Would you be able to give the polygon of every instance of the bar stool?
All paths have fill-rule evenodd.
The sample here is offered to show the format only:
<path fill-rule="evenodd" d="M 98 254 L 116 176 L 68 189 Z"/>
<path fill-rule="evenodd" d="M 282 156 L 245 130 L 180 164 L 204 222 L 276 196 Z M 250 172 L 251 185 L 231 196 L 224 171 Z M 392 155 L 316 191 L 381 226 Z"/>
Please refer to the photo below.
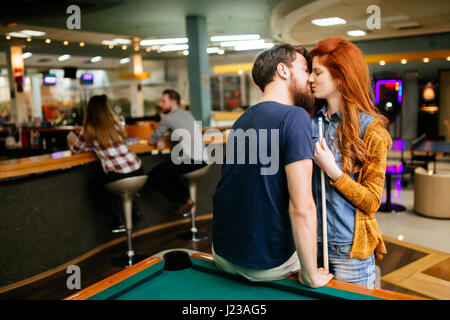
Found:
<path fill-rule="evenodd" d="M 190 231 L 184 233 L 178 234 L 178 238 L 183 240 L 198 241 L 204 239 L 208 237 L 208 233 L 199 231 L 196 227 L 195 216 L 196 218 L 196 191 L 198 182 L 205 176 L 209 169 L 210 169 L 211 165 L 206 165 L 206 166 L 191 172 L 181 175 L 182 179 L 188 180 L 190 197 L 193 200 L 194 204 L 189 213 L 188 213 L 183 216 L 189 216 L 190 214 L 191 220 L 191 226 Z"/>
<path fill-rule="evenodd" d="M 145 256 L 135 254 L 132 248 L 132 243 L 131 236 L 133 224 L 132 223 L 132 202 L 134 197 L 138 190 L 144 186 L 148 177 L 147 175 L 143 175 L 121 179 L 104 185 L 107 190 L 119 196 L 122 201 L 126 226 L 127 240 L 127 251 L 125 255 L 117 259 L 113 259 L 113 264 L 117 264 L 117 262 L 126 267 L 128 267 L 145 258 Z"/>

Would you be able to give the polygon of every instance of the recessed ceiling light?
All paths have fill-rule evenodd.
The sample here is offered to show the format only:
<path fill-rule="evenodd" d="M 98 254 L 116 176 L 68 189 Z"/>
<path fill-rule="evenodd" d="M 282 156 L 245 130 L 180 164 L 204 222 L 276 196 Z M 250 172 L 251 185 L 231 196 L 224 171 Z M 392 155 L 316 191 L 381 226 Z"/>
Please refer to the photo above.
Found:
<path fill-rule="evenodd" d="M 25 59 L 26 59 L 32 56 L 32 53 L 30 52 L 26 52 L 22 54 L 22 58 Z"/>
<path fill-rule="evenodd" d="M 124 64 L 129 62 L 130 60 L 131 59 L 127 57 L 125 58 L 120 59 L 120 64 Z"/>
<path fill-rule="evenodd" d="M 253 45 L 257 46 L 258 45 L 262 45 L 265 41 L 262 39 L 258 40 L 251 40 L 235 41 L 231 41 L 221 42 L 220 45 L 222 47 L 231 47 L 241 45 Z"/>
<path fill-rule="evenodd" d="M 114 47 L 114 45 L 113 44 L 109 44 L 108 47 L 109 49 L 113 49 Z"/>
<path fill-rule="evenodd" d="M 236 46 L 235 45 L 234 50 L 239 51 L 251 50 L 264 49 L 271 48 L 275 45 L 272 43 L 265 43 L 261 45 L 242 45 Z"/>
<path fill-rule="evenodd" d="M 122 39 L 121 38 L 112 40 L 115 44 L 128 44 L 132 43 L 132 41 L 128 39 Z"/>
<path fill-rule="evenodd" d="M 121 48 L 123 49 L 121 50 L 126 50 L 127 48 L 126 44 L 125 46 L 124 44 Z"/>
<path fill-rule="evenodd" d="M 65 61 L 71 58 L 72 57 L 68 54 L 64 54 L 66 55 L 62 55 L 58 57 L 58 61 Z"/>
<path fill-rule="evenodd" d="M 31 42 L 32 41 L 31 37 L 29 37 L 25 40 L 28 42 Z"/>
<path fill-rule="evenodd" d="M 136 45 L 134 48 L 134 51 L 138 51 L 139 49 L 138 45 L 137 47 Z"/>
<path fill-rule="evenodd" d="M 80 42 L 79 45 L 80 47 L 84 47 L 85 45 L 85 43 L 84 42 Z"/>
<path fill-rule="evenodd" d="M 447 61 L 450 61 L 450 56 L 447 56 Z"/>
<path fill-rule="evenodd" d="M 30 30 L 24 30 L 20 31 L 20 33 L 25 34 L 29 36 L 42 36 L 46 34 L 46 33 L 42 31 Z"/>
<path fill-rule="evenodd" d="M 146 52 L 150 52 L 152 49 L 149 47 L 145 49 Z"/>
<path fill-rule="evenodd" d="M 46 44 L 50 44 L 51 43 L 51 39 L 47 38 L 45 41 Z"/>
<path fill-rule="evenodd" d="M 362 30 L 351 30 L 353 31 L 349 31 L 346 33 L 350 36 L 356 37 L 361 36 L 365 36 L 366 34 L 366 32 Z"/>
<path fill-rule="evenodd" d="M 382 59 L 379 63 L 379 65 L 384 66 L 385 65 L 385 61 L 383 60 Z"/>
<path fill-rule="evenodd" d="M 207 53 L 216 53 L 220 50 L 219 49 L 218 47 L 210 47 L 208 48 L 207 49 Z"/>
<path fill-rule="evenodd" d="M 183 44 L 188 43 L 188 38 L 184 37 L 182 38 L 177 38 L 157 39 L 140 40 L 140 45 L 144 46 L 153 45 L 157 45 L 176 44 Z"/>
<path fill-rule="evenodd" d="M 11 38 L 10 34 L 9 36 L 8 34 L 6 37 L 7 40 L 10 40 Z"/>
<path fill-rule="evenodd" d="M 23 33 L 17 32 L 11 32 L 6 35 L 8 35 L 12 37 L 16 37 L 25 38 L 29 37 L 29 36 Z"/>
<path fill-rule="evenodd" d="M 63 45 L 67 46 L 69 43 L 66 39 L 63 43 Z"/>
<path fill-rule="evenodd" d="M 331 18 L 315 19 L 311 20 L 311 23 L 318 26 L 331 26 L 335 25 L 346 24 L 346 22 L 344 19 L 337 17 L 329 17 Z"/>
<path fill-rule="evenodd" d="M 407 62 L 407 60 L 406 59 L 402 59 L 401 62 L 402 64 L 406 64 Z"/>
<path fill-rule="evenodd" d="M 162 46 L 159 50 L 163 51 L 161 52 L 179 51 L 187 50 L 190 47 L 186 44 L 183 44 L 179 45 L 168 45 Z"/>
<path fill-rule="evenodd" d="M 219 49 L 217 53 L 220 55 L 223 55 L 225 51 L 223 49 Z"/>
<path fill-rule="evenodd" d="M 93 63 L 94 63 L 98 62 L 102 60 L 102 57 L 101 56 L 97 56 L 92 58 L 89 60 Z"/>
<path fill-rule="evenodd" d="M 187 56 L 188 54 L 189 56 L 189 50 L 184 50 L 183 53 L 183 55 Z"/>
<path fill-rule="evenodd" d="M 260 35 L 256 34 L 250 34 L 248 35 L 237 35 L 217 36 L 212 36 L 210 37 L 210 41 L 214 42 L 231 41 L 250 40 L 256 40 L 260 39 Z"/>
<path fill-rule="evenodd" d="M 425 63 L 427 63 L 431 60 L 430 59 L 426 57 L 426 58 L 423 59 L 424 64 Z"/>

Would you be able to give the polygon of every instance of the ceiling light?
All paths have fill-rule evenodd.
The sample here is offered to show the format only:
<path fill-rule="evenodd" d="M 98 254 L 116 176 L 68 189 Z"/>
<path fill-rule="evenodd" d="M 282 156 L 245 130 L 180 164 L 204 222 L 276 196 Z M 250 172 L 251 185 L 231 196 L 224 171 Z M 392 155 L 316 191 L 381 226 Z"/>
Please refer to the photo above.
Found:
<path fill-rule="evenodd" d="M 150 52 L 152 49 L 149 47 L 145 49 L 146 52 Z"/>
<path fill-rule="evenodd" d="M 50 44 L 51 42 L 51 41 L 48 37 L 45 41 L 46 44 Z"/>
<path fill-rule="evenodd" d="M 84 42 L 80 42 L 79 45 L 80 47 L 84 47 L 85 45 L 85 43 Z"/>
<path fill-rule="evenodd" d="M 232 41 L 249 40 L 256 40 L 260 39 L 260 35 L 256 34 L 251 34 L 247 35 L 238 35 L 218 36 L 211 36 L 210 39 L 213 42 Z"/>
<path fill-rule="evenodd" d="M 62 55 L 58 57 L 58 61 L 65 61 L 71 58 L 72 57 L 68 54 L 63 54 L 65 55 Z"/>
<path fill-rule="evenodd" d="M 262 39 L 258 40 L 240 41 L 232 41 L 222 42 L 221 41 L 220 46 L 225 47 L 230 47 L 242 45 L 260 45 L 264 44 L 265 41 Z"/>
<path fill-rule="evenodd" d="M 161 53 L 162 51 L 159 47 L 157 50 L 158 53 Z"/>
<path fill-rule="evenodd" d="M 424 64 L 425 63 L 427 63 L 431 60 L 430 59 L 426 57 L 426 58 L 423 59 Z"/>
<path fill-rule="evenodd" d="M 7 40 L 10 40 L 11 38 L 10 34 L 9 36 L 8 34 L 6 37 Z"/>
<path fill-rule="evenodd" d="M 63 43 L 63 45 L 67 46 L 69 43 L 66 39 Z"/>
<path fill-rule="evenodd" d="M 31 42 L 32 41 L 31 37 L 29 37 L 25 40 L 28 42 Z"/>
<path fill-rule="evenodd" d="M 16 37 L 25 38 L 29 37 L 29 36 L 23 33 L 17 32 L 11 32 L 6 35 L 8 35 L 12 37 Z"/>
<path fill-rule="evenodd" d="M 241 69 L 239 69 L 238 72 L 239 75 L 241 75 L 245 72 Z"/>
<path fill-rule="evenodd" d="M 115 39 L 112 41 L 116 44 L 128 44 L 132 43 L 132 41 L 128 39 L 122 39 L 118 38 L 120 39 Z"/>
<path fill-rule="evenodd" d="M 318 26 L 331 26 L 335 25 L 346 24 L 346 22 L 345 20 L 338 17 L 331 17 L 329 18 L 317 19 L 311 20 L 311 23 Z"/>
<path fill-rule="evenodd" d="M 112 44 L 108 45 L 109 50 L 110 49 L 113 49 L 115 47 L 113 46 L 115 45 Z"/>
<path fill-rule="evenodd" d="M 183 44 L 179 45 L 168 45 L 162 46 L 159 50 L 163 51 L 161 52 L 178 51 L 186 50 L 190 47 L 186 44 Z"/>
<path fill-rule="evenodd" d="M 121 50 L 126 50 L 127 48 L 126 44 L 125 46 L 124 44 L 121 48 L 123 49 Z"/>
<path fill-rule="evenodd" d="M 19 32 L 21 33 L 31 37 L 32 36 L 42 36 L 46 34 L 45 32 L 32 30 L 23 30 Z"/>
<path fill-rule="evenodd" d="M 125 58 L 120 59 L 120 64 L 124 64 L 129 62 L 130 60 L 131 59 L 127 57 Z"/>
<path fill-rule="evenodd" d="M 385 61 L 383 60 L 382 59 L 379 63 L 379 65 L 384 66 L 385 65 Z"/>
<path fill-rule="evenodd" d="M 26 59 L 32 56 L 32 53 L 30 52 L 26 52 L 22 54 L 22 58 L 25 59 Z"/>
<path fill-rule="evenodd" d="M 404 240 L 404 236 L 403 235 L 399 235 L 397 238 L 398 240 L 403 241 Z"/>
<path fill-rule="evenodd" d="M 447 61 L 450 61 L 450 56 L 447 56 L 446 60 L 447 58 Z"/>
<path fill-rule="evenodd" d="M 407 60 L 406 59 L 402 59 L 401 62 L 402 64 L 406 64 L 407 62 Z"/>
<path fill-rule="evenodd" d="M 224 54 L 224 50 L 223 49 L 219 49 L 217 53 L 220 55 L 223 55 Z"/>
<path fill-rule="evenodd" d="M 351 30 L 353 31 L 349 31 L 348 30 L 347 35 L 355 37 L 361 36 L 365 36 L 366 34 L 366 32 L 362 30 Z"/>
<path fill-rule="evenodd" d="M 210 47 L 206 49 L 207 53 L 218 53 L 219 49 L 218 47 Z"/>
<path fill-rule="evenodd" d="M 184 50 L 183 53 L 183 55 L 187 56 L 188 54 L 189 56 L 189 50 Z"/>
<path fill-rule="evenodd" d="M 134 48 L 135 51 L 138 51 L 139 49 L 138 45 L 137 47 L 136 45 Z"/>
<path fill-rule="evenodd" d="M 102 60 L 102 57 L 101 56 L 97 56 L 92 58 L 89 60 L 93 63 L 94 63 L 98 62 Z"/>
<path fill-rule="evenodd" d="M 275 45 L 272 43 L 265 43 L 261 45 L 254 45 L 256 46 L 251 45 L 247 45 L 237 46 L 234 47 L 234 50 L 239 51 L 249 50 L 264 49 L 271 48 Z"/>
<path fill-rule="evenodd" d="M 139 45 L 145 46 L 154 45 L 158 45 L 177 44 L 183 44 L 188 43 L 188 38 L 184 38 L 178 38 L 158 39 L 141 40 Z"/>

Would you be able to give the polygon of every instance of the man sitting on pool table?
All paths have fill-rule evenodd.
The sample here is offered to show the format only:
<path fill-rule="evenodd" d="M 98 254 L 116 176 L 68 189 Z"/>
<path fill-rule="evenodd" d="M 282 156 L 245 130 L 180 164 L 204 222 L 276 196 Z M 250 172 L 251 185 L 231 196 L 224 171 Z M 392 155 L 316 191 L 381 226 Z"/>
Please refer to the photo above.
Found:
<path fill-rule="evenodd" d="M 315 288 L 326 285 L 333 277 L 328 271 L 322 268 L 317 268 L 316 217 L 316 209 L 311 190 L 313 147 L 311 135 L 311 120 L 306 110 L 312 109 L 314 98 L 310 90 L 308 64 L 306 58 L 306 50 L 302 47 L 285 44 L 271 48 L 260 54 L 255 61 L 252 72 L 253 79 L 263 92 L 257 104 L 249 108 L 234 124 L 227 141 L 226 155 L 222 170 L 222 175 L 213 197 L 212 253 L 218 268 L 227 273 L 238 274 L 252 281 L 270 281 L 283 279 L 300 270 L 298 280 L 304 285 Z M 270 169 L 273 163 L 268 164 L 267 157 L 268 153 L 277 166 L 275 171 Z M 243 136 L 238 129 L 243 129 L 245 142 L 236 143 Z M 265 143 L 265 150 L 260 146 Z M 236 161 L 236 155 L 240 160 Z"/>

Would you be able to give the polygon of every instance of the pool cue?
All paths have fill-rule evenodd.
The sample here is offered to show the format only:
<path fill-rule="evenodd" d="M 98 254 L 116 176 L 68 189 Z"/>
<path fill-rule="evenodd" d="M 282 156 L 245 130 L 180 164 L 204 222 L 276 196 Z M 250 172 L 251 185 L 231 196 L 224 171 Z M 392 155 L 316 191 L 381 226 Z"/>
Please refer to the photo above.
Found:
<path fill-rule="evenodd" d="M 323 265 L 325 269 L 329 270 L 328 259 L 328 251 L 327 228 L 327 220 L 326 201 L 325 178 L 323 169 L 321 169 L 321 186 L 322 208 L 322 233 L 323 255 Z M 322 117 L 318 117 L 319 133 L 319 142 L 321 143 L 323 136 L 323 122 Z"/>

